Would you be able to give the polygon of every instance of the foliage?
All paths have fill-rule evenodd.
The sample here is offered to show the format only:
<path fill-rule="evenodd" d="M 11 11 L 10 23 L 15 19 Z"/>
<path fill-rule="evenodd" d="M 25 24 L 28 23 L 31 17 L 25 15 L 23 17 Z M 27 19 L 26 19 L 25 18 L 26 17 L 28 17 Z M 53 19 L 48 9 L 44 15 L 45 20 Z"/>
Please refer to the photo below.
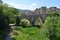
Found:
<path fill-rule="evenodd" d="M 3 15 L 2 12 L 3 10 L 1 2 L 0 5 L 0 29 L 4 29 L 5 27 L 5 20 Z"/>
<path fill-rule="evenodd" d="M 4 4 L 0 3 L 0 40 L 5 40 L 7 31 L 9 31 L 9 18 L 6 14 L 4 17 L 3 12 L 3 8 L 4 10 L 3 5 Z M 0 0 L 0 1 L 1 1 L 2 0 Z"/>
<path fill-rule="evenodd" d="M 16 17 L 16 21 L 15 21 L 14 16 L 15 16 L 18 15 L 19 12 L 18 11 L 16 8 L 11 7 L 8 5 L 4 3 L 3 4 L 1 0 L 0 0 L 0 34 L 3 34 L 5 35 L 6 32 L 3 31 L 6 30 L 8 27 L 10 22 L 11 23 L 15 23 L 16 22 L 16 25 L 20 27 L 15 27 L 14 31 L 13 40 L 60 40 L 60 13 L 54 12 L 47 13 L 49 16 L 48 15 L 44 23 L 41 28 L 41 29 L 34 26 L 35 27 L 31 27 L 29 28 L 30 27 L 23 28 L 18 25 L 22 24 L 21 25 L 25 26 L 29 26 L 29 24 L 30 24 L 28 20 L 23 19 L 20 24 L 20 21 L 20 20 L 18 16 Z M 1 31 L 2 28 L 4 30 Z M 21 15 L 19 15 L 19 16 L 20 16 Z M 39 19 L 39 21 L 40 21 L 40 20 Z M 2 32 L 3 33 L 1 33 L 1 32 Z"/>
<path fill-rule="evenodd" d="M 57 36 L 57 40 L 60 40 L 60 17 L 57 22 L 57 29 L 56 27 L 57 33 L 56 31 Z"/>
<path fill-rule="evenodd" d="M 30 20 L 28 20 L 24 18 L 24 20 L 23 18 L 20 22 L 20 25 L 28 27 L 29 26 L 31 26 L 30 22 L 28 21 Z"/>
<path fill-rule="evenodd" d="M 60 16 L 60 13 L 56 12 L 50 12 L 46 14 L 49 14 L 47 15 L 51 17 L 52 16 Z"/>
<path fill-rule="evenodd" d="M 9 5 L 3 3 L 2 5 L 3 9 L 3 14 L 4 16 L 8 15 L 9 17 L 9 23 L 15 23 L 15 21 L 14 16 L 17 15 L 19 14 L 17 13 L 19 13 L 17 9 L 9 6 Z"/>
<path fill-rule="evenodd" d="M 14 15 L 17 15 L 18 14 L 18 10 L 15 8 L 11 7 L 6 4 L 5 3 L 0 3 L 0 40 L 5 40 L 7 33 L 10 27 L 9 28 L 9 23 L 12 23 L 10 21 L 12 17 L 13 20 Z M 0 1 L 1 2 L 1 0 Z"/>
<path fill-rule="evenodd" d="M 34 27 L 26 28 L 28 27 L 24 28 L 20 26 L 16 27 L 15 28 L 14 35 L 13 36 L 13 40 L 40 40 L 40 29 L 36 27 Z"/>
<path fill-rule="evenodd" d="M 9 23 L 15 23 L 14 15 L 15 16 L 16 14 L 17 16 L 19 12 L 18 11 L 16 8 L 11 7 L 8 5 L 4 3 L 0 3 L 0 21 L 2 22 L 0 22 L 2 29 L 4 25 L 4 28 L 6 25 L 6 28 L 8 24 L 9 26 Z"/>
<path fill-rule="evenodd" d="M 52 17 L 47 17 L 45 23 L 41 26 L 43 26 L 41 29 L 41 36 L 44 37 L 44 40 L 49 40 L 47 39 L 51 40 L 59 40 L 60 39 L 60 36 L 58 36 L 60 31 L 60 29 L 59 31 L 60 27 L 59 23 L 60 25 L 59 19 L 60 21 L 60 18 L 56 16 L 50 16 Z M 43 33 L 44 35 L 45 36 L 42 35 Z M 59 38 L 59 39 L 58 39 L 58 38 Z"/>
<path fill-rule="evenodd" d="M 0 22 L 2 29 L 4 25 L 4 28 L 6 25 L 6 28 L 8 24 L 9 26 L 9 23 L 15 23 L 16 21 L 14 17 L 15 15 L 19 15 L 17 14 L 19 13 L 17 9 L 9 6 L 9 5 L 4 3 L 0 3 L 0 21 L 2 22 Z M 0 0 L 0 1 L 1 2 L 3 1 Z"/>

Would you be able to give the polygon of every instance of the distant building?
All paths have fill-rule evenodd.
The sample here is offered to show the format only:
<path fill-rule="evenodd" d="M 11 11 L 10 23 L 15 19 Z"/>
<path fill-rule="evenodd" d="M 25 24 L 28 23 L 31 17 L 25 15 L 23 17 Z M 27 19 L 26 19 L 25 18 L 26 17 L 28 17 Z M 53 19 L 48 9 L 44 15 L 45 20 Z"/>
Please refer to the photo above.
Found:
<path fill-rule="evenodd" d="M 60 9 L 58 8 L 57 7 L 57 12 L 60 13 Z"/>
<path fill-rule="evenodd" d="M 47 10 L 47 8 L 45 7 L 41 7 L 40 13 L 42 14 L 46 14 Z"/>
<path fill-rule="evenodd" d="M 31 15 L 42 14 L 46 15 L 46 13 L 53 12 L 59 12 L 60 14 L 60 8 L 54 7 L 46 8 L 48 7 L 40 7 L 42 8 L 37 8 L 33 11 L 27 12 L 22 12 L 22 14 L 27 14 Z"/>
<path fill-rule="evenodd" d="M 50 7 L 48 11 L 49 12 L 57 12 L 57 7 Z"/>
<path fill-rule="evenodd" d="M 43 20 L 45 20 L 47 11 L 47 8 L 45 7 L 41 7 L 40 14 L 42 14 Z"/>

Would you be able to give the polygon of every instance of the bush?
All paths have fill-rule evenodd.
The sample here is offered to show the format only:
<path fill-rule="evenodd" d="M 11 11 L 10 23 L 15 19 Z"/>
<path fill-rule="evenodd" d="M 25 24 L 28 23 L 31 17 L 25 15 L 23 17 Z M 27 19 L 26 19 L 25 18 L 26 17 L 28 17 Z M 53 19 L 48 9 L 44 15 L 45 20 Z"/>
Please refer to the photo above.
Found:
<path fill-rule="evenodd" d="M 57 29 L 56 27 L 57 33 L 56 31 L 57 36 L 57 40 L 60 40 L 60 17 L 57 21 Z"/>
<path fill-rule="evenodd" d="M 21 25 L 25 27 L 31 26 L 30 22 L 26 19 L 22 19 L 20 22 L 20 26 Z"/>
<path fill-rule="evenodd" d="M 59 40 L 57 38 L 59 37 L 57 37 L 59 34 L 58 30 L 60 31 L 59 28 L 60 30 L 60 26 L 58 22 L 59 22 L 58 19 L 60 19 L 59 17 L 55 17 L 53 16 L 51 17 L 47 17 L 47 18 L 44 24 L 43 23 L 43 27 L 41 29 L 41 37 L 44 37 L 44 40 L 47 38 L 47 40 L 49 39 L 50 40 Z M 57 27 L 57 25 L 58 25 L 58 26 Z M 58 29 L 57 29 L 57 28 L 58 28 Z"/>
<path fill-rule="evenodd" d="M 40 37 L 40 29 L 36 27 L 32 27 L 28 28 L 27 27 L 25 28 L 19 26 L 19 27 L 15 27 L 15 28 L 16 31 L 13 31 L 18 33 L 18 35 L 16 35 L 14 33 L 13 37 L 14 35 L 13 39 L 16 40 L 41 40 Z M 16 29 L 17 28 L 17 30 Z"/>

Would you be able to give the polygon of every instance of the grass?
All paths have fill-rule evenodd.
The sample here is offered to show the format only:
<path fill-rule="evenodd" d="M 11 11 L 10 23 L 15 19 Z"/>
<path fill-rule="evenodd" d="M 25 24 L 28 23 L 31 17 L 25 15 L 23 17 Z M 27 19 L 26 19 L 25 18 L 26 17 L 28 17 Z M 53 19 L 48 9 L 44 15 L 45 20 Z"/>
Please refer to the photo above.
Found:
<path fill-rule="evenodd" d="M 40 40 L 40 28 L 34 27 L 28 27 L 24 28 L 20 26 L 14 28 L 13 40 Z"/>

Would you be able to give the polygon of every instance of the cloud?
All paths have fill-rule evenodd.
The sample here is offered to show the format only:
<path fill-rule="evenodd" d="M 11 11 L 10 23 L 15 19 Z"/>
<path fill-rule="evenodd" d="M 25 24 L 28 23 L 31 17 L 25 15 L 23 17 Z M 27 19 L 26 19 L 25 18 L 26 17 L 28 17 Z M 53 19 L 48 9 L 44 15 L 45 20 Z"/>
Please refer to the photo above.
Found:
<path fill-rule="evenodd" d="M 34 4 L 33 2 L 32 6 L 36 6 L 35 2 Z"/>
<path fill-rule="evenodd" d="M 13 7 L 21 9 L 25 9 L 34 10 L 36 8 L 36 4 L 34 3 L 33 3 L 30 5 L 19 4 L 11 2 L 9 4 L 7 1 L 7 4 Z"/>

